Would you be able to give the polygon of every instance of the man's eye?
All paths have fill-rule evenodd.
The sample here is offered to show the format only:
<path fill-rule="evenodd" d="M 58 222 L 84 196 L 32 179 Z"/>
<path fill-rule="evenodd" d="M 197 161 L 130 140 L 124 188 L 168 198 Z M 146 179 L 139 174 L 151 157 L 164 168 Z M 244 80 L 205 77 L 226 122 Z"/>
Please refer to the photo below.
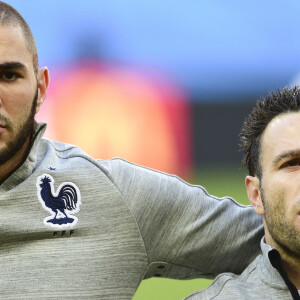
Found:
<path fill-rule="evenodd" d="M 8 81 L 12 81 L 16 80 L 19 76 L 16 73 L 12 72 L 6 72 L 2 74 L 1 77 L 3 80 Z"/>
<path fill-rule="evenodd" d="M 292 167 L 296 166 L 300 166 L 300 159 L 295 159 L 291 160 L 287 162 L 284 163 L 281 167 L 281 168 Z"/>

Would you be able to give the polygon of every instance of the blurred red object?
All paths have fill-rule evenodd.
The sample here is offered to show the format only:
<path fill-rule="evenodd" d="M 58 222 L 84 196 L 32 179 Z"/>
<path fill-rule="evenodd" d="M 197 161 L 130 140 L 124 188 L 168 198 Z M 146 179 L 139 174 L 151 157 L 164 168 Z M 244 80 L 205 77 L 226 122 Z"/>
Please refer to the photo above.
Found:
<path fill-rule="evenodd" d="M 62 68 L 51 75 L 50 86 L 47 99 L 37 119 L 48 123 L 46 137 L 80 146 L 85 151 L 95 158 L 108 159 L 114 157 L 121 157 L 132 162 L 185 177 L 189 175 L 191 167 L 191 132 L 189 103 L 181 90 L 160 77 L 138 71 L 104 66 L 96 62 L 91 61 Z"/>

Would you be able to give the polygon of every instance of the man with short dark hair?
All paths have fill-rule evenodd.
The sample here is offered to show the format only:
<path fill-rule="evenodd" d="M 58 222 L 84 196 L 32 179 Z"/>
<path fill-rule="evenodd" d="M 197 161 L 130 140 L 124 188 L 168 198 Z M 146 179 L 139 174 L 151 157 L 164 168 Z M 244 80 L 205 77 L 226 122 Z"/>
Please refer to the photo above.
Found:
<path fill-rule="evenodd" d="M 140 282 L 145 278 L 158 276 L 182 279 L 201 277 L 212 277 L 223 271 L 240 272 L 259 252 L 258 242 L 262 235 L 262 223 L 251 207 L 241 206 L 230 198 L 211 197 L 202 187 L 190 185 L 176 177 L 135 165 L 120 159 L 106 161 L 94 160 L 77 147 L 42 138 L 46 125 L 35 121 L 34 116 L 39 110 L 46 97 L 49 75 L 47 68 L 38 69 L 38 61 L 33 37 L 27 24 L 17 11 L 7 4 L 0 1 L 0 209 L 1 230 L 0 237 L 0 298 L 5 299 L 92 299 L 131 299 Z"/>
<path fill-rule="evenodd" d="M 286 88 L 273 93 L 257 102 L 255 107 L 246 119 L 241 131 L 241 143 L 244 153 L 244 162 L 249 172 L 245 182 L 249 199 L 257 214 L 263 217 L 265 236 L 261 242 L 262 253 L 244 271 L 240 276 L 228 273 L 219 275 L 214 282 L 208 289 L 197 292 L 186 299 L 281 299 L 300 299 L 298 290 L 300 290 L 300 87 L 295 87 L 290 89 Z"/>

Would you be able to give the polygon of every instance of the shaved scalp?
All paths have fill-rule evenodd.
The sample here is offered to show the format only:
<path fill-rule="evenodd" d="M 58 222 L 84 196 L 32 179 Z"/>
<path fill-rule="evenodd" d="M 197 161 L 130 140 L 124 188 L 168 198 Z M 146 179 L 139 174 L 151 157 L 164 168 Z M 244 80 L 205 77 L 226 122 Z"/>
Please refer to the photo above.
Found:
<path fill-rule="evenodd" d="M 35 41 L 29 26 L 22 16 L 20 15 L 18 11 L 11 6 L 4 2 L 0 1 L 0 26 L 13 26 L 18 27 L 18 26 L 22 29 L 26 42 L 28 50 L 32 55 L 34 72 L 37 74 L 38 70 L 38 56 Z"/>

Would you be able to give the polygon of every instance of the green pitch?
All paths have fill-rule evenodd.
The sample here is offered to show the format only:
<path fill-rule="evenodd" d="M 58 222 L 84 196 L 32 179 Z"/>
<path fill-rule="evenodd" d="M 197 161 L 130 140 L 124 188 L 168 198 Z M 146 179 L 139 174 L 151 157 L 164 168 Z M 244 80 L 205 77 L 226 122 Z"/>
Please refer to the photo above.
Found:
<path fill-rule="evenodd" d="M 192 183 L 202 185 L 209 193 L 220 197 L 227 196 L 231 196 L 239 202 L 245 204 L 249 204 L 244 183 L 246 172 L 238 167 L 222 167 L 224 168 L 203 169 L 194 175 L 191 181 Z M 176 280 L 160 278 L 151 278 L 142 282 L 135 295 L 133 300 L 181 300 L 186 296 L 199 289 L 202 289 L 208 286 L 212 281 L 203 279 L 185 280 Z"/>

